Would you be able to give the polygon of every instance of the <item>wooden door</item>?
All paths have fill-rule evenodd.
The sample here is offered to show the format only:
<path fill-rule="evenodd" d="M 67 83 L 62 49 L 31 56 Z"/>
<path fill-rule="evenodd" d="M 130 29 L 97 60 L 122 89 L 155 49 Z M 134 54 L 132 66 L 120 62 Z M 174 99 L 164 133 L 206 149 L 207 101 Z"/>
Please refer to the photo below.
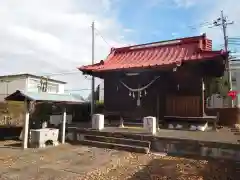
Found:
<path fill-rule="evenodd" d="M 171 95 L 173 96 L 167 96 L 166 101 L 166 116 L 172 116 L 189 117 L 197 117 L 201 116 L 201 109 L 200 96 L 177 96 Z"/>

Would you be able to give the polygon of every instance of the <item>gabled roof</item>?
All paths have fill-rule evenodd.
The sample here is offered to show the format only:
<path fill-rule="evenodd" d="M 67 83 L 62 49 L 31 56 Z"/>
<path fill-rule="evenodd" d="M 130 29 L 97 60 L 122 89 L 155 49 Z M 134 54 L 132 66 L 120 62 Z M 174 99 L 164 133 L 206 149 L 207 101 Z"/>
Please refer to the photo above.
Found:
<path fill-rule="evenodd" d="M 13 74 L 0 76 L 0 79 L 7 78 L 14 78 L 25 77 L 29 77 L 39 79 L 43 76 L 32 75 L 34 74 L 23 73 L 25 74 Z M 50 78 L 48 78 L 48 80 L 53 82 L 62 84 L 66 84 L 66 82 Z"/>
<path fill-rule="evenodd" d="M 207 39 L 205 33 L 204 35 L 199 36 L 177 39 L 138 45 L 112 49 L 106 60 L 99 63 L 93 65 L 83 66 L 78 69 L 84 72 L 99 72 L 115 70 L 121 69 L 140 68 L 148 68 L 157 67 L 165 65 L 169 65 L 186 61 L 205 60 L 212 59 L 218 56 L 226 55 L 225 51 L 212 51 L 212 41 L 209 39 Z"/>
<path fill-rule="evenodd" d="M 78 104 L 84 103 L 86 102 L 81 99 L 76 97 L 69 94 L 54 94 L 43 92 L 26 92 L 18 90 L 17 91 L 12 94 L 11 94 L 4 99 L 7 101 L 26 101 L 24 100 L 31 101 L 38 101 L 55 102 L 69 103 Z"/>

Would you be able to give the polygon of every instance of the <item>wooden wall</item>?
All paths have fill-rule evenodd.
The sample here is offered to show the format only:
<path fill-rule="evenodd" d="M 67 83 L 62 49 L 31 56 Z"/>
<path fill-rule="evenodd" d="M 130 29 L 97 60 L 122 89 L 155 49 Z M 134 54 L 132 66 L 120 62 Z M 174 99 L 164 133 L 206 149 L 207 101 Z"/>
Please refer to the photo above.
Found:
<path fill-rule="evenodd" d="M 166 99 L 166 116 L 172 116 L 191 117 L 197 117 L 202 115 L 201 112 L 201 102 L 200 104 L 201 99 L 200 96 L 186 96 L 169 95 Z"/>
<path fill-rule="evenodd" d="M 216 116 L 218 112 L 219 114 L 219 124 L 225 126 L 231 126 L 231 127 L 235 125 L 236 124 L 240 124 L 240 109 L 236 107 L 234 108 L 212 108 L 206 109 L 206 114 L 212 116 Z"/>
<path fill-rule="evenodd" d="M 135 119 L 141 119 L 145 116 L 155 116 L 161 118 L 166 115 L 173 116 L 186 116 L 188 117 L 201 116 L 201 80 L 199 77 L 195 77 L 191 74 L 181 73 L 182 72 L 176 73 L 169 73 L 150 72 L 146 73 L 143 73 L 139 76 L 127 77 L 119 75 L 114 74 L 106 76 L 104 83 L 104 95 L 105 99 L 104 100 L 105 110 L 109 112 L 120 112 L 122 116 L 123 116 Z M 136 88 L 139 86 L 141 87 L 149 83 L 156 75 L 161 77 L 153 83 L 147 90 L 147 96 L 143 96 L 141 100 L 141 105 L 139 108 L 137 105 L 137 93 L 135 98 L 130 97 L 128 89 L 120 83 L 120 79 L 131 88 Z"/>

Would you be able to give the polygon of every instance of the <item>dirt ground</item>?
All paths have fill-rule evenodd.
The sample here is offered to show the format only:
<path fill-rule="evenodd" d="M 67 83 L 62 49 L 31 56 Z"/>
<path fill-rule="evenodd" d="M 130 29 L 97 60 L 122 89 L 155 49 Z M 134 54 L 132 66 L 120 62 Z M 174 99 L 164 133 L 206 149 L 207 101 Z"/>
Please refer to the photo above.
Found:
<path fill-rule="evenodd" d="M 189 180 L 206 180 L 210 179 L 219 180 L 237 180 L 240 175 L 240 163 L 227 161 L 205 160 L 199 160 L 187 158 L 182 158 L 157 155 L 158 154 L 138 154 L 112 150 L 83 146 L 75 146 L 67 144 L 56 147 L 52 147 L 40 150 L 35 149 L 21 150 L 16 142 L 8 141 L 0 142 L 0 180 L 61 180 L 152 180 Z"/>

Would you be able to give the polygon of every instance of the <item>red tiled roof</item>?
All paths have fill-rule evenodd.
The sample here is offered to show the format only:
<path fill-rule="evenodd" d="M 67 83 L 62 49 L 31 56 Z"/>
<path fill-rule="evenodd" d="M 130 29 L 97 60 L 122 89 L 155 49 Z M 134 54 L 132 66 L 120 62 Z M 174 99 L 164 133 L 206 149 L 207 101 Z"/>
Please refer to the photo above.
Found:
<path fill-rule="evenodd" d="M 119 69 L 140 68 L 156 67 L 166 65 L 174 64 L 180 62 L 198 60 L 208 59 L 212 59 L 217 56 L 225 54 L 223 51 L 212 51 L 212 40 L 207 39 L 205 35 L 200 36 L 185 38 L 159 42 L 132 46 L 112 49 L 106 60 L 96 64 L 87 66 L 83 66 L 78 69 L 84 72 L 85 71 L 94 71 L 94 72 L 115 70 Z"/>

